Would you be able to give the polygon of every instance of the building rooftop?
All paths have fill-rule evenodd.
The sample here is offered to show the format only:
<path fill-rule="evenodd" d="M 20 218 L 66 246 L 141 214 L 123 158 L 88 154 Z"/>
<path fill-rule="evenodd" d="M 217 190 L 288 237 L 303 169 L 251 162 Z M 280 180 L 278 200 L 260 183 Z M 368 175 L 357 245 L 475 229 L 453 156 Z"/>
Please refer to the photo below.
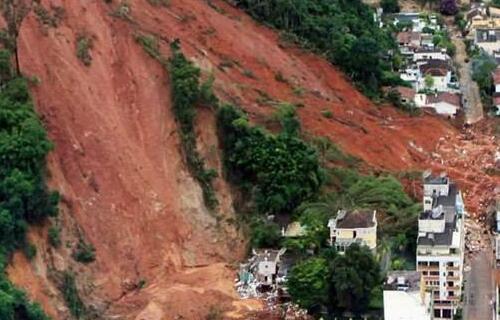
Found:
<path fill-rule="evenodd" d="M 427 104 L 431 104 L 443 102 L 453 105 L 457 107 L 460 107 L 461 103 L 461 99 L 460 95 L 456 93 L 444 92 L 439 92 L 441 93 L 432 94 L 428 94 L 426 97 L 426 102 Z"/>
<path fill-rule="evenodd" d="M 336 219 L 330 219 L 328 226 L 333 228 L 344 229 L 366 228 L 375 227 L 376 223 L 375 211 L 369 210 L 357 210 L 351 211 L 339 210 Z"/>
<path fill-rule="evenodd" d="M 424 178 L 424 184 L 431 185 L 437 185 L 448 184 L 449 182 L 449 178 L 446 176 L 445 175 L 441 176 L 434 176 L 431 174 Z"/>
<path fill-rule="evenodd" d="M 396 271 L 388 271 L 386 279 L 384 286 L 384 290 L 389 290 L 412 291 L 420 291 L 420 285 L 421 273 L 417 271 L 398 270 Z"/>
<path fill-rule="evenodd" d="M 409 43 L 412 41 L 420 41 L 421 39 L 421 34 L 417 32 L 413 32 L 410 31 L 406 32 L 399 32 L 397 35 L 397 41 L 400 43 Z"/>
<path fill-rule="evenodd" d="M 422 292 L 419 290 L 413 291 L 383 290 L 384 312 L 384 320 L 431 320 L 431 302 L 430 293 L 426 292 Z"/>
<path fill-rule="evenodd" d="M 451 223 L 445 223 L 445 231 L 441 233 L 427 233 L 424 235 L 419 235 L 417 241 L 417 245 L 426 246 L 451 246 L 453 241 L 453 232 L 455 228 L 455 222 Z"/>
<path fill-rule="evenodd" d="M 426 64 L 421 64 L 419 68 L 422 74 L 429 74 L 433 76 L 446 76 L 446 75 L 450 69 L 450 67 L 447 61 L 442 60 L 438 60 L 432 59 L 434 60 L 427 60 Z"/>

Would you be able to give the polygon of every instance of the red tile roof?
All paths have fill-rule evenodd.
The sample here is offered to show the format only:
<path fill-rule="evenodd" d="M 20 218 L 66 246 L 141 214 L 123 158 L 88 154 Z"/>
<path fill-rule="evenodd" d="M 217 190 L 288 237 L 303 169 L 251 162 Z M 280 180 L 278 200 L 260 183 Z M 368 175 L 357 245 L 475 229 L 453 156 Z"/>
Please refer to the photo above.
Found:
<path fill-rule="evenodd" d="M 461 103 L 461 99 L 459 94 L 457 94 L 446 92 L 442 92 L 440 93 L 434 94 L 430 94 L 426 96 L 426 103 L 428 104 L 432 104 L 442 102 L 446 102 L 450 104 L 455 106 L 460 107 Z"/>
<path fill-rule="evenodd" d="M 402 86 L 399 86 L 395 88 L 400 94 L 402 98 L 404 98 L 412 100 L 414 99 L 416 92 L 414 89 Z"/>

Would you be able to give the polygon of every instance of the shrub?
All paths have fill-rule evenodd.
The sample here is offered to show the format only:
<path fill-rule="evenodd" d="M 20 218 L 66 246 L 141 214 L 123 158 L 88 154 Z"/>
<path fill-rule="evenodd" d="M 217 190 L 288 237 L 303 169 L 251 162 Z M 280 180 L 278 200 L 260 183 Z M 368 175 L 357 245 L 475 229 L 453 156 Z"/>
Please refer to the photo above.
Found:
<path fill-rule="evenodd" d="M 60 228 L 59 228 L 55 226 L 51 226 L 48 231 L 48 241 L 50 245 L 56 248 L 60 246 L 61 244 L 60 232 Z"/>
<path fill-rule="evenodd" d="M 92 244 L 87 243 L 82 240 L 84 239 L 80 239 L 73 251 L 72 255 L 73 259 L 79 262 L 87 264 L 92 262 L 95 261 L 95 249 Z"/>
<path fill-rule="evenodd" d="M 81 299 L 79 295 L 78 290 L 76 286 L 75 275 L 69 271 L 65 271 L 62 275 L 62 281 L 60 287 L 60 291 L 61 291 L 67 306 L 73 316 L 78 319 L 82 319 L 86 313 L 86 308 Z"/>
<path fill-rule="evenodd" d="M 31 260 L 35 258 L 37 253 L 37 249 L 36 246 L 31 243 L 27 243 L 24 247 L 24 253 L 28 260 Z"/>
<path fill-rule="evenodd" d="M 92 47 L 92 39 L 87 36 L 83 35 L 80 35 L 77 39 L 76 54 L 79 60 L 86 66 L 90 66 L 92 61 L 92 55 L 91 57 L 90 51 Z"/>
<path fill-rule="evenodd" d="M 400 7 L 398 1 L 399 0 L 382 0 L 380 5 L 383 9 L 384 13 L 396 13 L 400 11 Z"/>
<path fill-rule="evenodd" d="M 333 115 L 332 111 L 328 110 L 322 110 L 321 112 L 322 116 L 328 119 L 334 118 L 333 117 Z"/>
<path fill-rule="evenodd" d="M 252 248 L 271 248 L 278 247 L 280 243 L 281 239 L 281 235 L 279 227 L 276 223 L 272 222 L 260 217 L 255 217 L 250 225 L 251 228 L 250 241 Z"/>

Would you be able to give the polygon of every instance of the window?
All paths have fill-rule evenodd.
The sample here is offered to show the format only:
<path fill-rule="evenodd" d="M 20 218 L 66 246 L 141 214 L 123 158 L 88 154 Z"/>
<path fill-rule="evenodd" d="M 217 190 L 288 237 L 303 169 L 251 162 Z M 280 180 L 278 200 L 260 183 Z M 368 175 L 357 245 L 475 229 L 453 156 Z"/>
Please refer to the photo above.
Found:
<path fill-rule="evenodd" d="M 434 309 L 434 317 L 436 318 L 440 318 L 441 316 L 441 310 L 439 309 Z"/>
<path fill-rule="evenodd" d="M 357 232 L 355 231 L 353 231 L 353 238 L 355 239 L 357 235 Z"/>
<path fill-rule="evenodd" d="M 454 267 L 453 262 L 448 262 L 447 265 L 449 267 L 453 267 L 453 265 Z"/>
<path fill-rule="evenodd" d="M 432 276 L 439 276 L 439 272 L 437 271 L 430 271 L 429 275 L 430 274 Z"/>
<path fill-rule="evenodd" d="M 451 281 L 449 281 L 448 284 L 449 287 L 451 287 L 455 284 Z"/>
<path fill-rule="evenodd" d="M 425 204 L 431 204 L 432 203 L 431 200 L 425 200 Z"/>
<path fill-rule="evenodd" d="M 422 272 L 424 276 L 427 276 L 428 274 L 428 272 L 426 271 L 424 271 Z"/>
<path fill-rule="evenodd" d="M 449 291 L 448 294 L 449 297 L 454 297 L 454 291 Z"/>
<path fill-rule="evenodd" d="M 452 318 L 452 314 L 450 309 L 446 309 L 442 310 L 442 318 L 452 319 L 450 318 Z"/>
<path fill-rule="evenodd" d="M 451 271 L 449 271 L 448 274 L 449 277 L 453 277 L 454 275 L 455 274 Z"/>
<path fill-rule="evenodd" d="M 439 262 L 430 262 L 429 265 L 431 266 L 438 267 L 439 266 Z"/>
<path fill-rule="evenodd" d="M 456 248 L 451 248 L 450 250 L 450 254 L 456 254 L 457 252 L 456 253 Z"/>

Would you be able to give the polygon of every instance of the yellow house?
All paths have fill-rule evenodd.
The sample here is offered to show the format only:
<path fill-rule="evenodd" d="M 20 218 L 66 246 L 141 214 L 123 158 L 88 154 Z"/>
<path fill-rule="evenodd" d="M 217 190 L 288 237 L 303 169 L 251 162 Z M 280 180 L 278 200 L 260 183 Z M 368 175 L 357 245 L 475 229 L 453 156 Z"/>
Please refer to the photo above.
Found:
<path fill-rule="evenodd" d="M 357 243 L 361 245 L 365 245 L 372 250 L 375 250 L 377 242 L 377 228 L 376 211 L 366 210 L 354 210 L 354 211 L 338 210 L 337 217 L 329 220 L 328 225 L 330 232 L 330 244 L 336 247 L 337 251 L 341 253 L 345 252 L 346 248 L 352 244 Z"/>

